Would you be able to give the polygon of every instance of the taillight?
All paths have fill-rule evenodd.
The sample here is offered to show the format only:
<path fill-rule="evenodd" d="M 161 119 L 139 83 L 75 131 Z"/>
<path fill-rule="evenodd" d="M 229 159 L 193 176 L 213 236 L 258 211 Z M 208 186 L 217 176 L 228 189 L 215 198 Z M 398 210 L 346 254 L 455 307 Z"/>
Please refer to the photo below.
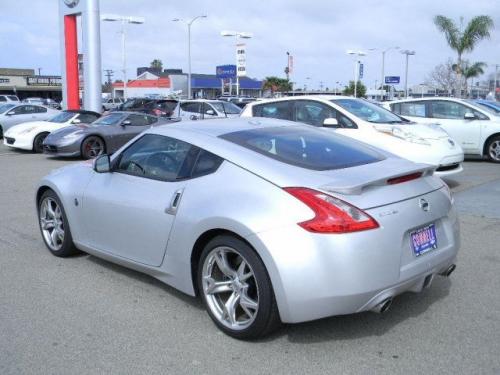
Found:
<path fill-rule="evenodd" d="M 420 178 L 422 176 L 422 172 L 417 172 L 415 173 L 414 173 L 397 177 L 389 179 L 387 181 L 388 184 L 397 184 L 413 180 Z"/>
<path fill-rule="evenodd" d="M 283 189 L 298 199 L 314 211 L 315 215 L 313 219 L 299 223 L 298 225 L 311 232 L 322 233 L 344 233 L 360 231 L 378 228 L 379 224 L 370 216 L 361 210 L 339 199 L 318 191 L 312 189 L 300 187 L 289 187 Z"/>

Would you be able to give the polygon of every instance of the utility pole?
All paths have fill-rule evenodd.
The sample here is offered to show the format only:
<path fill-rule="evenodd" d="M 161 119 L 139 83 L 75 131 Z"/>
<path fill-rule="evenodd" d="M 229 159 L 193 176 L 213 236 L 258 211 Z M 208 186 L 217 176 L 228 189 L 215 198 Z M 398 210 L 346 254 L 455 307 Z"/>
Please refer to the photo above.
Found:
<path fill-rule="evenodd" d="M 287 67 L 285 69 L 286 77 L 287 81 L 289 81 L 290 67 L 290 52 L 287 51 L 286 53 L 287 55 Z"/>
<path fill-rule="evenodd" d="M 323 85 L 324 87 L 323 82 L 324 81 L 320 81 L 319 83 L 320 89 L 320 91 L 323 91 Z"/>
<path fill-rule="evenodd" d="M 112 84 L 112 77 L 114 73 L 114 71 L 110 69 L 105 69 L 104 71 L 105 73 L 106 78 L 107 76 L 107 84 L 110 85 Z"/>
<path fill-rule="evenodd" d="M 38 69 L 38 74 L 40 77 L 41 73 L 42 68 L 40 67 L 36 68 Z"/>
<path fill-rule="evenodd" d="M 495 70 L 494 87 L 493 91 L 494 93 L 494 98 L 496 101 L 497 97 L 496 93 L 498 74 L 498 68 L 500 65 L 498 64 L 496 64 L 495 66 Z"/>

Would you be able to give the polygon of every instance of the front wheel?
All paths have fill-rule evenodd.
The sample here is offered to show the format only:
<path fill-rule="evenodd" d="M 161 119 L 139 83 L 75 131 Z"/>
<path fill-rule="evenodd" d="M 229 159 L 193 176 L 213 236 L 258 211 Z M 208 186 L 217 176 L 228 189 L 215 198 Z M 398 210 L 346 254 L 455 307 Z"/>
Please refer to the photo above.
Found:
<path fill-rule="evenodd" d="M 500 163 L 500 136 L 495 136 L 489 141 L 487 146 L 486 149 L 486 153 L 489 160 L 496 163 Z"/>
<path fill-rule="evenodd" d="M 44 192 L 39 201 L 38 209 L 39 223 L 40 230 L 45 244 L 52 254 L 59 257 L 66 257 L 78 253 L 78 251 L 74 245 L 68 221 L 63 207 L 60 200 L 53 190 L 48 190 Z"/>
<path fill-rule="evenodd" d="M 46 137 L 47 137 L 48 133 L 41 133 L 36 136 L 33 143 L 33 151 L 36 153 L 42 153 L 43 151 L 43 142 Z"/>
<path fill-rule="evenodd" d="M 92 159 L 97 157 L 105 152 L 105 145 L 103 139 L 99 137 L 95 136 L 90 136 L 85 139 L 82 143 L 81 150 L 81 154 L 84 159 Z"/>
<path fill-rule="evenodd" d="M 264 336 L 279 326 L 280 322 L 278 311 L 271 282 L 263 263 L 254 250 L 246 243 L 234 237 L 223 235 L 215 238 L 206 245 L 201 255 L 198 270 L 198 287 L 210 317 L 223 332 L 237 339 L 250 339 Z"/>

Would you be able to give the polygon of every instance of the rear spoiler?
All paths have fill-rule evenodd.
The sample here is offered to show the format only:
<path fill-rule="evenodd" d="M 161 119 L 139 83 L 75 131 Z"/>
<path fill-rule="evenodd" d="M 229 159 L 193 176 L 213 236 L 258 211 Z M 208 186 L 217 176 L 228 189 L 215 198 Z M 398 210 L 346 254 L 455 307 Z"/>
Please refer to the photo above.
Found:
<path fill-rule="evenodd" d="M 355 171 L 351 168 L 341 171 L 337 170 L 337 180 L 322 186 L 319 188 L 325 191 L 337 193 L 345 195 L 358 195 L 362 193 L 363 189 L 370 186 L 381 186 L 401 183 L 419 178 L 433 175 L 436 166 L 425 164 L 411 164 L 405 161 L 403 168 L 395 168 L 395 172 L 383 173 L 384 167 L 380 168 L 375 167 L 369 164 L 364 166 L 362 170 Z M 394 164 L 389 167 L 396 167 Z M 342 171 L 344 175 L 346 176 L 342 176 Z"/>

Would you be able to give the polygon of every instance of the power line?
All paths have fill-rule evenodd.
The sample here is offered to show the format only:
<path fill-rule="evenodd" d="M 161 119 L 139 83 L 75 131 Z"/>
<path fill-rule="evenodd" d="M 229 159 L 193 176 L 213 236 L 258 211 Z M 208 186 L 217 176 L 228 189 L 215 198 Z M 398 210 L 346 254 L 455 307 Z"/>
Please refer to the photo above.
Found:
<path fill-rule="evenodd" d="M 107 78 L 107 84 L 110 85 L 112 84 L 112 77 L 114 73 L 114 71 L 110 69 L 105 69 L 104 71 Z"/>

